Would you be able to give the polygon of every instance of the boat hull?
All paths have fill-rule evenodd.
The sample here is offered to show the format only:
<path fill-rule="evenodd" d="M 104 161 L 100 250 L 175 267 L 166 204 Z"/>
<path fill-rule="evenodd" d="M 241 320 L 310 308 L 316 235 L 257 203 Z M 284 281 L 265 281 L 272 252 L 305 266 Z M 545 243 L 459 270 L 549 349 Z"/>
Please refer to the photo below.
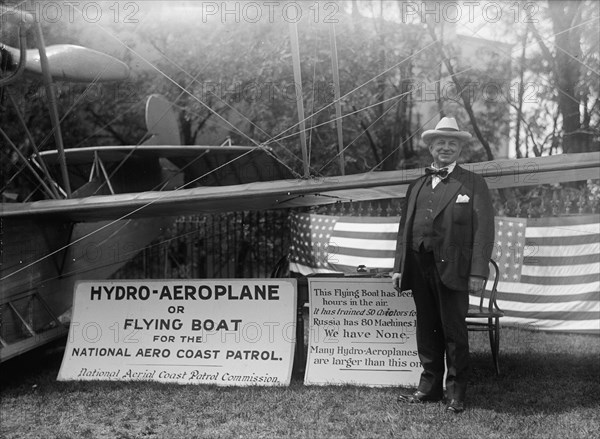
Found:
<path fill-rule="evenodd" d="M 58 220 L 18 219 L 3 218 L 2 224 L 2 237 L 3 253 L 0 271 L 0 362 L 64 336 L 68 330 L 75 282 L 79 280 L 97 280 L 108 279 L 142 249 L 147 246 L 173 221 L 171 217 L 78 223 L 62 222 Z"/>

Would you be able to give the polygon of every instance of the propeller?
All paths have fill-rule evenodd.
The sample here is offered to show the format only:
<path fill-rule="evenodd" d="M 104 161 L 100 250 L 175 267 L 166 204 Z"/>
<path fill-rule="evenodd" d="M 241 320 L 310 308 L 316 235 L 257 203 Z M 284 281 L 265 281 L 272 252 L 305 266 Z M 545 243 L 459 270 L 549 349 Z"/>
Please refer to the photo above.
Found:
<path fill-rule="evenodd" d="M 125 80 L 129 75 L 129 68 L 125 63 L 109 55 L 81 46 L 65 44 L 47 46 L 46 51 L 51 75 L 53 80 L 73 81 L 77 82 L 108 81 Z M 42 70 L 39 51 L 35 49 L 27 49 L 26 56 L 25 71 L 32 73 L 41 74 Z M 18 64 L 21 57 L 19 50 L 5 45 L 3 49 L 11 54 L 14 67 Z"/>

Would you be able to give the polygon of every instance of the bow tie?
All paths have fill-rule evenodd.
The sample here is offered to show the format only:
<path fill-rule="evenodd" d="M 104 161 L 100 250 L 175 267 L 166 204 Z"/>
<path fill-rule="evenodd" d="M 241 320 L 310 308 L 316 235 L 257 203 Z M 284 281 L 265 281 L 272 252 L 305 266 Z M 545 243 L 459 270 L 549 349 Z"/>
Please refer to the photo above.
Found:
<path fill-rule="evenodd" d="M 440 177 L 438 178 L 444 179 L 448 176 L 448 172 L 449 173 L 447 168 L 436 169 L 431 167 L 427 167 L 426 169 L 425 167 L 425 173 L 428 175 L 435 176 L 433 175 Z"/>

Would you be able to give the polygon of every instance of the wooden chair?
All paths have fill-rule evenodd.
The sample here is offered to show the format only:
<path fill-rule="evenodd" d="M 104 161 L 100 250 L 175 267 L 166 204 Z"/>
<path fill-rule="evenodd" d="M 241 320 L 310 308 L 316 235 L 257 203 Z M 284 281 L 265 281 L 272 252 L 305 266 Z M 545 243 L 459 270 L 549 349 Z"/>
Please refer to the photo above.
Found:
<path fill-rule="evenodd" d="M 285 255 L 284 256 L 280 258 L 273 268 L 270 274 L 271 279 L 272 278 L 278 278 L 287 277 L 288 274 L 289 276 L 288 265 L 288 257 L 289 256 Z"/>
<path fill-rule="evenodd" d="M 497 286 L 499 279 L 499 268 L 497 264 L 494 260 L 490 260 L 490 265 L 494 272 L 493 287 L 489 290 L 486 288 L 490 279 L 486 281 L 479 298 L 479 305 L 470 305 L 467 317 L 467 326 L 469 331 L 487 331 L 489 335 L 490 345 L 492 353 L 492 357 L 497 375 L 499 375 L 499 359 L 500 325 L 500 319 L 505 313 L 499 308 L 496 302 Z"/>

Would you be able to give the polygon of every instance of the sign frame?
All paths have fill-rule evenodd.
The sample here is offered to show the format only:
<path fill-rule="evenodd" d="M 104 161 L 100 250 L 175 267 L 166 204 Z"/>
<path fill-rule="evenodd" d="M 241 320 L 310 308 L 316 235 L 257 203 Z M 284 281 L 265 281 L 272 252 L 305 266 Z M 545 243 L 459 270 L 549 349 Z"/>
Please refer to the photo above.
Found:
<path fill-rule="evenodd" d="M 116 280 L 78 281 L 74 287 L 73 312 L 66 349 L 57 379 L 61 381 L 76 380 L 147 381 L 172 382 L 183 384 L 213 384 L 225 386 L 282 386 L 290 384 L 296 344 L 297 312 L 297 279 L 235 279 L 149 280 Z"/>
<path fill-rule="evenodd" d="M 343 277 L 339 278 L 325 277 L 308 277 L 309 310 L 309 339 L 304 384 L 309 385 L 351 384 L 376 387 L 397 386 L 415 387 L 418 383 L 422 368 L 418 356 L 416 341 L 416 311 L 411 291 L 401 292 L 394 290 L 390 278 Z"/>

